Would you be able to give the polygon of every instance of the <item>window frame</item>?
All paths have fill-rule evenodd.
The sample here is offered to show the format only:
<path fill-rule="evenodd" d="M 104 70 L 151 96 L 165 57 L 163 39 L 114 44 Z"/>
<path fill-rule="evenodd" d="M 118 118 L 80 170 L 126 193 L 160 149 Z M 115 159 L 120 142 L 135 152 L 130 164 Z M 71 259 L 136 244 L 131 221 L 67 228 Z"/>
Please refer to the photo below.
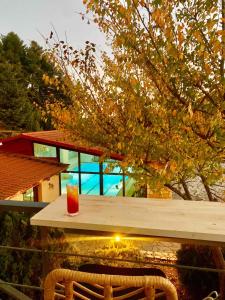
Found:
<path fill-rule="evenodd" d="M 60 147 L 56 145 L 54 145 L 50 143 L 44 143 L 33 141 L 33 154 L 35 157 L 34 152 L 34 144 L 39 144 L 41 145 L 55 147 L 56 149 L 56 157 L 55 157 L 59 163 L 62 163 L 60 159 L 60 149 L 65 150 L 77 152 L 78 156 L 78 171 L 66 170 L 62 172 L 65 173 L 73 173 L 78 174 L 79 190 L 79 194 L 82 194 L 81 177 L 82 174 L 98 174 L 100 177 L 99 183 L 100 185 L 99 191 L 100 191 L 99 195 L 104 195 L 104 183 L 103 176 L 106 175 L 113 175 L 122 176 L 122 195 L 125 196 L 126 186 L 126 181 L 125 177 L 127 176 L 123 170 L 122 171 L 121 173 L 109 172 L 111 173 L 104 173 L 103 168 L 103 162 L 99 162 L 99 172 L 93 171 L 81 171 L 81 154 L 86 154 L 95 156 L 99 157 L 101 156 L 92 153 L 78 150 L 72 149 L 68 147 Z M 59 182 L 60 196 L 61 194 L 61 174 L 59 174 Z M 117 161 L 116 159 L 112 159 L 112 160 Z"/>

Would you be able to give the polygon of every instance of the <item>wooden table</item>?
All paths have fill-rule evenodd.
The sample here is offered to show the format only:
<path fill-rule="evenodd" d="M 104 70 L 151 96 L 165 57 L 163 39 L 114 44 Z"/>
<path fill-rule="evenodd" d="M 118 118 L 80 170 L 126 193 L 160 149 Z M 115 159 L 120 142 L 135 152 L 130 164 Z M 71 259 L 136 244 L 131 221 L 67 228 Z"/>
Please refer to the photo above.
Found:
<path fill-rule="evenodd" d="M 31 218 L 31 224 L 41 226 L 66 228 L 82 230 L 141 235 L 183 240 L 222 244 L 225 245 L 225 203 L 220 203 L 200 201 L 166 200 L 141 198 L 121 197 L 90 196 L 84 195 L 79 195 L 80 209 L 79 215 L 72 217 L 66 215 L 66 196 L 62 195 Z"/>

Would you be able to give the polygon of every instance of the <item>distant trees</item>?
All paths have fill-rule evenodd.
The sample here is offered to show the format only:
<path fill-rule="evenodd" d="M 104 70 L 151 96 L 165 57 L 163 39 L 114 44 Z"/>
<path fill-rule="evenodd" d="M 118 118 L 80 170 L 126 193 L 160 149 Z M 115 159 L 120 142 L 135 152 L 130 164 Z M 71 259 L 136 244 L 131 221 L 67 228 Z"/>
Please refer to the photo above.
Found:
<path fill-rule="evenodd" d="M 42 49 L 35 41 L 31 42 L 29 47 L 24 45 L 23 41 L 14 33 L 12 32 L 0 37 L 0 120 L 6 129 L 19 130 L 38 130 L 42 128 L 50 128 L 50 122 L 44 123 L 41 119 L 40 109 L 44 104 L 47 99 L 50 103 L 53 99 L 58 99 L 60 102 L 69 100 L 55 88 L 46 84 L 43 79 L 45 73 L 50 77 L 57 78 L 60 82 L 62 79 L 62 74 L 55 68 L 53 63 L 49 62 Z"/>
<path fill-rule="evenodd" d="M 25 90 L 22 81 L 17 79 L 21 76 L 21 68 L 15 65 L 6 62 L 4 63 L 0 63 L 0 119 L 4 124 L 6 128 L 15 130 L 20 128 L 25 129 L 25 128 L 35 130 L 39 128 L 37 122 L 35 122 L 35 114 L 32 109 L 32 105 L 29 101 L 26 90 Z"/>

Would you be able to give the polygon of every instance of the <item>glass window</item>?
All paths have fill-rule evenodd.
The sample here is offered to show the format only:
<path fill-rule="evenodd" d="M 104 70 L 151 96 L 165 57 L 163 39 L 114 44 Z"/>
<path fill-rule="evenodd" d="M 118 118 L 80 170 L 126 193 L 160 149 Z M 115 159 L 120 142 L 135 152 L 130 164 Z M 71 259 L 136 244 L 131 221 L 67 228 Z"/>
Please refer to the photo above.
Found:
<path fill-rule="evenodd" d="M 122 173 L 122 169 L 118 166 L 116 164 L 116 160 L 110 159 L 109 159 L 103 162 L 103 172 L 107 174 L 108 173 Z"/>
<path fill-rule="evenodd" d="M 68 164 L 70 165 L 67 170 L 72 171 L 79 171 L 78 166 L 78 154 L 77 152 L 64 149 L 60 149 L 60 162 L 63 163 Z"/>
<path fill-rule="evenodd" d="M 46 145 L 42 144 L 34 143 L 34 156 L 37 157 L 54 157 L 54 159 L 57 155 L 56 154 L 56 147 Z"/>
<path fill-rule="evenodd" d="M 80 164 L 81 172 L 99 172 L 99 157 L 97 156 L 87 154 L 83 153 L 81 153 L 80 156 Z"/>
<path fill-rule="evenodd" d="M 23 201 L 34 201 L 34 197 L 33 188 L 29 189 L 24 193 L 23 194 Z"/>
<path fill-rule="evenodd" d="M 137 186 L 136 188 L 136 182 L 134 178 L 127 176 L 125 176 L 125 196 L 131 197 L 135 195 L 136 190 Z"/>
<path fill-rule="evenodd" d="M 109 196 L 122 196 L 123 194 L 123 176 L 119 175 L 103 175 L 103 194 Z"/>
<path fill-rule="evenodd" d="M 61 173 L 61 194 L 66 194 L 66 186 L 67 184 L 72 185 L 77 185 L 79 188 L 79 179 L 78 174 L 70 173 Z"/>
<path fill-rule="evenodd" d="M 97 195 L 101 194 L 100 193 L 100 176 L 97 174 L 92 174 L 88 173 L 90 174 L 81 174 L 81 190 L 82 194 Z"/>

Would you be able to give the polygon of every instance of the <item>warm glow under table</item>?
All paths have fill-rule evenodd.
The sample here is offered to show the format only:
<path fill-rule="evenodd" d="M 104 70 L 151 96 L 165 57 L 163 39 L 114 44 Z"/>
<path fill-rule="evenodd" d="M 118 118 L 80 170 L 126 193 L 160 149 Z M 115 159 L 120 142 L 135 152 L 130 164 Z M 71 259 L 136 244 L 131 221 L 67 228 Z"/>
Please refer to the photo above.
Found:
<path fill-rule="evenodd" d="M 204 201 L 166 200 L 141 198 L 121 197 L 91 196 L 83 195 L 79 195 L 80 207 L 79 215 L 72 217 L 66 215 L 66 194 L 58 198 L 43 209 L 31 218 L 31 224 L 41 226 L 76 229 L 79 230 L 109 232 L 128 234 L 151 236 L 165 238 L 197 241 L 200 242 L 213 242 L 225 244 L 225 203 L 208 202 Z"/>

